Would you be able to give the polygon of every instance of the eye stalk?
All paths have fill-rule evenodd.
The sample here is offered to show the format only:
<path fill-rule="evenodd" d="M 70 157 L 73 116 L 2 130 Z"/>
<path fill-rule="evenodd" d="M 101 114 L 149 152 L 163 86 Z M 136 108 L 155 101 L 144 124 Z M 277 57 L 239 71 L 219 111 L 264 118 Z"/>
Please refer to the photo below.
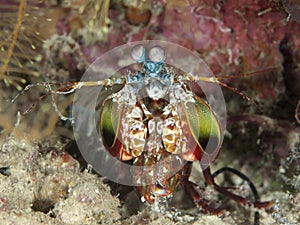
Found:
<path fill-rule="evenodd" d="M 146 71 L 148 71 L 149 75 L 149 77 L 156 77 L 158 74 L 162 69 L 164 65 L 163 63 L 157 63 L 150 61 L 146 61 L 143 66 Z"/>

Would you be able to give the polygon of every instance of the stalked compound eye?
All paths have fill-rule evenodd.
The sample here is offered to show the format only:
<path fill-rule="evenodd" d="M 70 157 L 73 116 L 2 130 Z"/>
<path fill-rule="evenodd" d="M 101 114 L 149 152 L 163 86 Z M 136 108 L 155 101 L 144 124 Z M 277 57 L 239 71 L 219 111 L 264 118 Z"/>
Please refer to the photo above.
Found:
<path fill-rule="evenodd" d="M 131 56 L 136 62 L 140 63 L 146 60 L 145 58 L 146 56 L 146 51 L 145 47 L 141 44 L 134 46 L 131 51 Z"/>
<path fill-rule="evenodd" d="M 154 62 L 163 62 L 165 59 L 165 53 L 164 49 L 160 46 L 155 46 L 151 48 L 148 55 L 149 59 L 150 60 Z"/>

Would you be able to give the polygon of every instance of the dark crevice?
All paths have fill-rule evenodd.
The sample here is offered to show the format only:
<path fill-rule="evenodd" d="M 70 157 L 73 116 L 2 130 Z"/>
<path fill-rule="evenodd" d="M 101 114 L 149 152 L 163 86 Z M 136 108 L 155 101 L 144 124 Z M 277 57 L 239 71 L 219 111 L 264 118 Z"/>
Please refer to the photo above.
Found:
<path fill-rule="evenodd" d="M 295 98 L 296 99 L 300 98 L 299 92 L 300 88 L 300 82 L 297 82 L 297 78 L 298 80 L 300 75 L 300 70 L 297 65 L 297 63 L 294 59 L 297 52 L 293 52 L 294 50 L 293 44 L 289 39 L 288 37 L 285 37 L 281 42 L 279 46 L 280 51 L 283 57 L 283 62 L 282 64 L 284 69 L 283 72 L 284 81 L 286 86 L 286 90 L 289 97 L 293 99 Z"/>
<path fill-rule="evenodd" d="M 0 174 L 4 175 L 2 176 L 7 176 L 7 177 L 11 175 L 10 170 L 9 172 L 9 167 L 8 166 L 6 167 L 1 167 L 0 170 Z"/>
<path fill-rule="evenodd" d="M 46 214 L 50 212 L 54 207 L 54 203 L 50 200 L 44 199 L 37 199 L 32 203 L 32 207 L 31 207 L 33 211 L 35 211 L 42 212 Z"/>
<path fill-rule="evenodd" d="M 283 57 L 283 61 L 282 63 L 283 69 L 282 74 L 284 81 L 285 89 L 286 89 L 284 94 L 280 96 L 280 97 L 274 106 L 275 107 L 272 111 L 271 117 L 280 119 L 285 120 L 294 121 L 294 117 L 295 109 L 297 104 L 298 98 L 300 98 L 299 92 L 300 88 L 300 71 L 296 64 L 295 60 L 294 60 L 296 52 L 294 50 L 293 44 L 289 38 L 286 37 L 280 42 L 279 49 Z"/>

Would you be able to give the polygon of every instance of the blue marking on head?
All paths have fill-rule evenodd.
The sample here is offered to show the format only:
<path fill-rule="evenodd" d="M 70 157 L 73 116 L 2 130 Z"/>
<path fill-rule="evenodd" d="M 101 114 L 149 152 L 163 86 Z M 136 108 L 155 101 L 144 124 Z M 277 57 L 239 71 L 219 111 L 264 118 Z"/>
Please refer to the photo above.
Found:
<path fill-rule="evenodd" d="M 155 62 L 148 60 L 144 63 L 144 68 L 148 71 L 150 72 L 148 73 L 158 73 L 160 72 L 162 68 L 164 63 L 160 62 Z"/>
<path fill-rule="evenodd" d="M 138 76 L 132 76 L 127 80 L 132 83 L 136 83 L 145 79 L 146 78 L 155 78 L 155 79 L 159 78 L 160 80 L 168 83 L 170 78 L 168 74 L 165 72 L 167 71 L 165 67 L 165 54 L 163 48 L 159 46 L 155 46 L 149 49 L 148 49 L 144 46 L 140 45 L 136 45 L 138 46 L 133 47 L 131 55 L 132 57 L 137 63 L 142 64 L 142 69 Z"/>

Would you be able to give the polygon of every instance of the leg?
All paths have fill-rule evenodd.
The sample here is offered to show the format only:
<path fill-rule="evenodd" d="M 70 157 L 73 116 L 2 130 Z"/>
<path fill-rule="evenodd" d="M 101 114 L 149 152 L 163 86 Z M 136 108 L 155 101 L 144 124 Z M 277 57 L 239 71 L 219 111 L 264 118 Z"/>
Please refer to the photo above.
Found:
<path fill-rule="evenodd" d="M 252 205 L 257 208 L 266 208 L 272 205 L 272 201 L 264 202 L 260 202 L 258 194 L 253 184 L 250 180 L 248 180 L 250 179 L 240 172 L 231 168 L 225 167 L 217 171 L 217 172 L 212 175 L 210 169 L 210 167 L 206 168 L 208 169 L 203 170 L 203 173 L 206 181 L 208 185 L 212 185 L 216 191 L 220 192 L 221 193 L 235 201 L 241 204 L 250 206 Z M 216 176 L 222 172 L 225 172 L 223 171 L 228 171 L 238 176 L 247 182 L 253 192 L 255 201 L 253 202 L 249 201 L 245 198 L 238 195 L 231 193 L 233 192 L 228 191 L 228 188 L 221 187 L 215 183 L 214 178 Z"/>
<path fill-rule="evenodd" d="M 184 189 L 191 197 L 196 205 L 200 207 L 204 212 L 204 213 L 208 213 L 214 215 L 218 215 L 222 214 L 222 210 L 216 209 L 208 205 L 205 201 L 201 199 L 201 195 L 197 189 L 196 188 L 197 185 L 188 180 L 191 170 L 191 164 L 187 163 L 184 168 L 183 171 L 182 177 L 181 178 L 181 182 L 184 188 Z"/>
<path fill-rule="evenodd" d="M 257 191 L 254 185 L 247 176 L 242 173 L 239 171 L 232 168 L 226 167 L 222 168 L 218 170 L 213 174 L 211 174 L 210 167 L 206 168 L 208 169 L 203 170 L 203 173 L 206 181 L 208 185 L 213 185 L 214 189 L 228 197 L 236 201 L 241 204 L 246 205 L 252 205 L 257 208 L 266 208 L 272 205 L 272 201 L 264 202 L 260 202 L 260 199 Z M 242 179 L 246 181 L 248 184 L 253 193 L 254 197 L 254 202 L 250 202 L 245 198 L 232 193 L 228 190 L 228 188 L 218 186 L 214 181 L 214 177 L 223 172 L 230 172 L 238 176 Z M 257 210 L 254 215 L 254 225 L 259 225 L 259 213 Z"/>
<path fill-rule="evenodd" d="M 220 215 L 222 214 L 222 210 L 216 209 L 210 206 L 204 201 L 201 198 L 201 196 L 199 192 L 195 187 L 196 185 L 189 181 L 187 181 L 183 183 L 185 191 L 191 196 L 196 205 L 200 207 L 204 212 L 204 213 L 208 213 L 214 215 Z"/>

